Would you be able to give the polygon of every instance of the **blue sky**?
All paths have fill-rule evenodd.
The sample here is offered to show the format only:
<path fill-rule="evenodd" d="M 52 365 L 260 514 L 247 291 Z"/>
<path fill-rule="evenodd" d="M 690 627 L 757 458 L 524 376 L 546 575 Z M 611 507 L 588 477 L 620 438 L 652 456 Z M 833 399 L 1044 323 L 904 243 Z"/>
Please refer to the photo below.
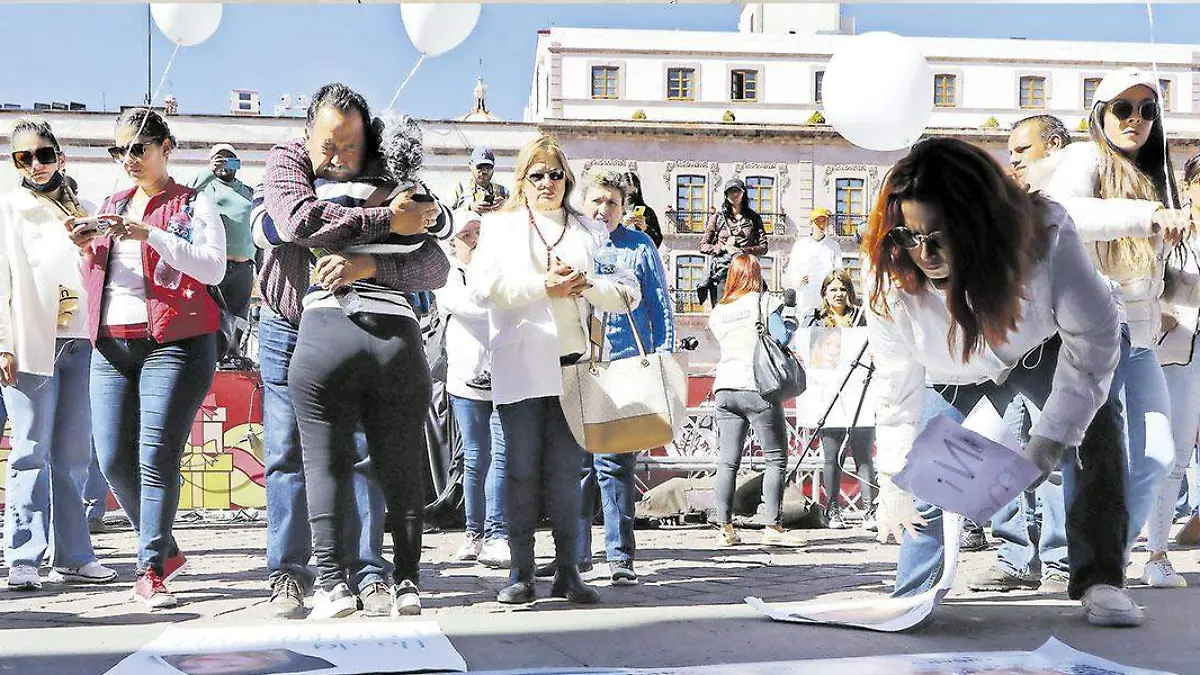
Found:
<path fill-rule="evenodd" d="M 213 39 L 180 52 L 163 92 L 177 96 L 183 113 L 222 113 L 228 109 L 228 91 L 233 88 L 261 90 L 266 113 L 282 93 L 309 93 L 328 80 L 340 80 L 362 91 L 377 106 L 383 106 L 419 56 L 404 33 L 397 6 L 376 4 L 266 5 L 227 4 L 221 25 Z M 736 31 L 737 5 L 572 5 L 531 4 L 485 4 L 473 36 L 455 50 L 426 62 L 401 98 L 400 107 L 413 115 L 431 118 L 454 117 L 469 110 L 474 79 L 480 68 L 489 86 L 488 103 L 493 112 L 510 121 L 520 119 L 526 99 L 537 29 L 556 26 Z M 93 110 L 140 102 L 147 86 L 145 5 L 0 5 L 0 23 L 15 46 L 0 53 L 0 101 L 30 105 L 35 101 L 82 101 Z M 907 35 L 1131 41 L 1147 41 L 1150 35 L 1144 5 L 1107 5 L 843 4 L 843 15 L 856 17 L 858 31 L 888 30 Z M 1200 5 L 1171 4 L 1155 6 L 1157 41 L 1179 43 L 1200 42 Z M 174 46 L 155 29 L 152 68 L 156 84 Z"/>

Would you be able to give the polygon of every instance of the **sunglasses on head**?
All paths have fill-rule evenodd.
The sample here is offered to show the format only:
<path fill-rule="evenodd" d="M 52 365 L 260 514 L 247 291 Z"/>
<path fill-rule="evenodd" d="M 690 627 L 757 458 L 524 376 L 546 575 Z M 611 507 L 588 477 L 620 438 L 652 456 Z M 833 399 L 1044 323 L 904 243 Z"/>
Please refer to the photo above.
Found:
<path fill-rule="evenodd" d="M 57 163 L 59 152 L 53 147 L 48 146 L 38 148 L 34 150 L 15 151 L 11 153 L 12 158 L 17 168 L 22 169 L 30 169 L 35 159 L 42 165 L 49 165 Z"/>
<path fill-rule="evenodd" d="M 1160 113 L 1160 109 L 1157 101 L 1149 100 L 1144 100 L 1138 106 L 1126 99 L 1117 99 L 1111 103 L 1110 109 L 1112 113 L 1118 120 L 1123 121 L 1131 117 L 1136 109 L 1140 119 L 1147 121 L 1152 121 L 1157 119 Z"/>
<path fill-rule="evenodd" d="M 148 147 L 154 144 L 161 144 L 163 140 L 153 140 L 149 141 L 133 143 L 127 146 L 112 146 L 108 148 L 108 152 L 113 159 L 118 162 L 124 161 L 127 154 L 134 159 L 142 159 L 144 156 Z"/>
<path fill-rule="evenodd" d="M 548 172 L 536 172 L 527 174 L 526 179 L 533 183 L 541 182 L 544 178 L 549 177 L 550 180 L 556 182 L 564 179 L 566 173 L 562 170 L 552 170 Z"/>
<path fill-rule="evenodd" d="M 890 232 L 890 236 L 895 243 L 905 249 L 914 249 L 923 244 L 927 246 L 932 250 L 940 250 L 943 246 L 943 233 L 939 231 L 927 235 L 918 233 L 904 226 L 896 226 Z"/>

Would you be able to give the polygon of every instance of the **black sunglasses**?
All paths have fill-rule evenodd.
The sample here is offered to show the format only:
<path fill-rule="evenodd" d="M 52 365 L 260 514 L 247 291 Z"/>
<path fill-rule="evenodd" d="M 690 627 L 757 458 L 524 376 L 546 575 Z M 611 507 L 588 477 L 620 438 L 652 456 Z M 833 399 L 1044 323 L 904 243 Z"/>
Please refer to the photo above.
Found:
<path fill-rule="evenodd" d="M 541 182 L 544 178 L 549 177 L 551 180 L 556 182 L 564 179 L 566 173 L 562 170 L 552 170 L 548 172 L 536 172 L 527 174 L 526 179 L 533 183 Z"/>
<path fill-rule="evenodd" d="M 131 157 L 139 160 L 143 158 L 147 149 L 150 145 L 163 143 L 161 139 L 134 143 L 127 146 L 112 146 L 108 148 L 108 152 L 113 159 L 118 162 L 124 161 L 127 154 Z"/>
<path fill-rule="evenodd" d="M 1132 116 L 1135 110 L 1135 104 L 1129 100 L 1123 99 L 1117 99 L 1111 103 L 1110 109 L 1112 113 L 1118 120 L 1123 121 Z M 1136 108 L 1139 114 L 1140 119 L 1147 121 L 1154 121 L 1160 116 L 1160 108 L 1157 101 L 1149 100 L 1144 100 Z"/>
<path fill-rule="evenodd" d="M 914 249 L 923 244 L 929 247 L 932 252 L 943 248 L 943 233 L 939 231 L 927 235 L 918 233 L 904 226 L 897 226 L 892 229 L 889 234 L 893 241 L 904 249 Z"/>
<path fill-rule="evenodd" d="M 35 159 L 42 165 L 50 165 L 58 162 L 59 152 L 53 147 L 48 146 L 38 148 L 34 150 L 15 151 L 11 153 L 12 158 L 14 163 L 18 169 L 30 169 Z"/>

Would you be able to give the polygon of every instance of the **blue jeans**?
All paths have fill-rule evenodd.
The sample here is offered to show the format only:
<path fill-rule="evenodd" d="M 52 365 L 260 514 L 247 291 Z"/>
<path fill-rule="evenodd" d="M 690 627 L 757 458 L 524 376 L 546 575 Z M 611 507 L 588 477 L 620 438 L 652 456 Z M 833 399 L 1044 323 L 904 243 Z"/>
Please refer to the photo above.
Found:
<path fill-rule="evenodd" d="M 1127 340 L 1123 340 L 1121 359 L 1113 378 L 1112 391 L 1118 391 L 1126 413 L 1128 480 L 1126 486 L 1126 499 L 1129 517 L 1128 526 L 1127 548 L 1132 548 L 1148 518 L 1159 491 L 1175 459 L 1176 449 L 1171 427 L 1171 404 L 1163 371 L 1154 351 L 1141 348 L 1129 348 Z"/>
<path fill-rule="evenodd" d="M 505 497 L 504 485 L 506 470 L 506 443 L 499 416 L 491 402 L 464 398 L 451 395 L 450 400 L 452 411 L 462 437 L 464 457 L 464 475 L 463 482 L 467 533 L 487 540 L 507 538 L 504 503 Z"/>
<path fill-rule="evenodd" d="M 308 564 L 312 554 L 312 538 L 309 520 L 299 432 L 292 400 L 288 390 L 288 371 L 298 338 L 298 328 L 265 306 L 261 310 L 259 330 L 260 371 L 264 386 L 263 405 L 265 472 L 268 527 L 266 549 L 269 578 L 272 583 L 285 574 L 293 575 L 305 589 L 312 588 L 316 573 Z M 371 583 L 382 582 L 391 575 L 392 567 L 383 557 L 384 501 L 379 486 L 372 480 L 364 433 L 355 434 L 356 458 L 350 477 L 353 489 L 340 491 L 352 502 L 342 505 L 343 560 L 350 575 L 351 590 L 358 590 Z"/>
<path fill-rule="evenodd" d="M 557 565 L 576 565 L 581 497 L 579 475 L 585 456 L 567 424 L 558 397 L 540 397 L 497 406 L 508 449 L 506 471 L 506 510 L 509 526 L 509 543 L 511 558 L 510 581 L 515 584 L 519 579 L 532 579 L 534 569 L 534 537 L 539 515 L 539 497 L 544 495 L 546 509 L 551 519 Z"/>
<path fill-rule="evenodd" d="M 52 565 L 63 567 L 79 567 L 95 560 L 83 504 L 82 493 L 91 452 L 91 422 L 88 381 L 92 348 L 86 339 L 58 339 L 53 375 L 48 377 L 19 372 L 16 385 L 2 387 L 4 404 L 12 423 L 6 494 L 5 524 L 7 565 L 41 566 L 52 544 Z"/>
<path fill-rule="evenodd" d="M 91 362 L 92 423 L 95 447 L 104 474 L 139 536 L 138 573 L 152 568 L 161 575 L 166 558 L 177 550 L 171 531 L 178 506 L 181 479 L 180 464 L 186 442 L 200 406 L 213 383 L 216 360 L 216 338 L 213 333 L 164 344 L 148 338 L 130 340 L 99 338 Z"/>
<path fill-rule="evenodd" d="M 1070 574 L 1069 594 L 1072 599 L 1079 599 L 1086 589 L 1097 584 L 1124 586 L 1125 553 L 1124 542 L 1128 529 L 1128 516 L 1124 502 L 1125 465 L 1119 400 L 1114 389 L 1089 426 L 1077 453 L 1067 452 L 1062 466 Z M 1037 361 L 1033 367 L 1018 365 L 1003 384 L 986 382 L 974 385 L 938 387 L 942 397 L 959 412 L 959 420 L 985 396 L 998 409 L 1006 410 L 1019 393 L 1036 406 L 1042 406 L 1049 395 L 1054 370 L 1057 366 L 1059 341 L 1055 338 L 1039 347 L 1036 359 L 1024 358 L 1021 363 Z M 903 535 L 893 596 L 908 596 L 929 590 L 941 578 L 943 559 L 943 522 L 941 508 L 916 499 L 916 507 L 928 525 L 919 528 L 916 536 Z M 945 405 L 932 401 L 927 393 L 923 421 L 927 422 L 943 410 Z"/>
<path fill-rule="evenodd" d="M 1171 522 L 1182 511 L 1184 516 L 1189 513 L 1186 485 L 1186 471 L 1194 453 L 1197 432 L 1200 425 L 1200 356 L 1196 356 L 1188 365 L 1169 365 L 1162 368 L 1169 393 L 1172 431 L 1175 447 L 1174 461 L 1163 483 L 1150 515 L 1147 530 L 1148 537 L 1147 548 L 1152 552 L 1167 551 Z"/>
<path fill-rule="evenodd" d="M 1024 492 L 1002 508 L 992 519 L 992 532 L 1001 542 L 995 567 L 1012 575 L 1023 577 L 1046 574 L 1052 572 L 1068 574 L 1065 501 L 1063 487 L 1046 480 L 1033 493 Z M 1019 397 L 1004 413 L 1004 419 L 1021 443 L 1028 442 L 1030 425 L 1034 410 L 1029 410 L 1023 397 Z"/>
<path fill-rule="evenodd" d="M 107 510 L 108 495 L 110 488 L 100 468 L 100 464 L 93 446 L 90 452 L 90 459 L 86 481 L 83 493 L 83 497 L 86 509 L 86 517 L 89 522 L 101 522 Z"/>
<path fill-rule="evenodd" d="M 634 478 L 637 453 L 586 455 L 581 483 L 582 501 L 578 548 L 580 565 L 589 566 L 592 562 L 592 521 L 598 500 L 603 510 L 606 557 L 608 563 L 632 561 L 635 555 L 634 512 L 636 497 Z"/>

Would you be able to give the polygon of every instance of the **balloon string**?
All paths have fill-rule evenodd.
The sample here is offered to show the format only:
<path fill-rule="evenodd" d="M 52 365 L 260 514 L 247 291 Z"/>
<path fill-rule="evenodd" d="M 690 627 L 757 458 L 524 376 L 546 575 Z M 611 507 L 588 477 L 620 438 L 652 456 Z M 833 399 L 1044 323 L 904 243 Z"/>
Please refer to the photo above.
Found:
<path fill-rule="evenodd" d="M 388 111 L 392 110 L 398 98 L 422 64 L 426 58 L 426 54 L 422 54 L 408 75 L 403 81 L 398 89 L 393 96 L 386 109 Z"/>
<path fill-rule="evenodd" d="M 1168 160 L 1168 144 L 1165 126 L 1166 118 L 1166 102 L 1163 95 L 1162 85 L 1159 75 L 1157 56 L 1157 49 L 1155 37 L 1155 24 L 1151 0 L 1145 2 L 1150 32 L 1151 62 L 1155 83 L 1155 90 L 1158 96 L 1163 127 L 1163 153 L 1165 188 L 1167 195 L 1167 207 L 1173 209 L 1178 208 L 1176 196 L 1171 188 L 1171 182 L 1170 178 L 1172 170 Z"/>

